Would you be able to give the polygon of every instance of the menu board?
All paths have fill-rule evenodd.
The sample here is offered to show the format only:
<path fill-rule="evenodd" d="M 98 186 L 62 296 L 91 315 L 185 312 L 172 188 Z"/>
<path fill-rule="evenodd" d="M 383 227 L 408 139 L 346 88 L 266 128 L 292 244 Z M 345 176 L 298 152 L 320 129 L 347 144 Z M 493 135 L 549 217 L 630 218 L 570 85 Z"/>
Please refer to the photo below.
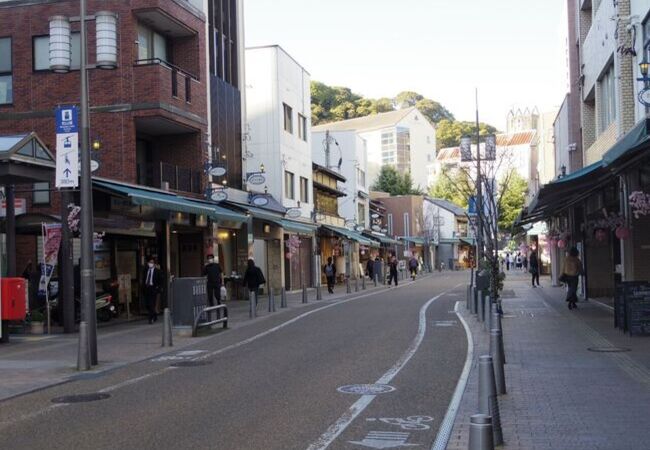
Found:
<path fill-rule="evenodd" d="M 629 332 L 631 336 L 640 335 L 650 335 L 650 282 L 640 282 L 624 282 L 620 283 L 616 286 L 615 309 L 615 326 Z"/>

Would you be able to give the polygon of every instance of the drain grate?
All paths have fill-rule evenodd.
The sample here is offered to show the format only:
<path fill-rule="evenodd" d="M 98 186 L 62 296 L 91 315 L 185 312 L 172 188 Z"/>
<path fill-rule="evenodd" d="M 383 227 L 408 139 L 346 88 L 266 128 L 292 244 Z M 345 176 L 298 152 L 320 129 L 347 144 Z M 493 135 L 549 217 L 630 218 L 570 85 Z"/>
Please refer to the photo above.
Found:
<path fill-rule="evenodd" d="M 193 367 L 206 366 L 212 364 L 212 361 L 198 360 L 196 361 L 182 361 L 171 364 L 172 367 Z"/>
<path fill-rule="evenodd" d="M 613 352 L 628 352 L 632 350 L 628 348 L 608 347 L 592 347 L 587 349 L 589 350 L 587 351 L 596 352 L 602 352 L 606 353 Z"/>
<path fill-rule="evenodd" d="M 86 394 L 82 394 L 65 396 L 55 398 L 50 401 L 53 403 L 68 404 L 77 403 L 81 403 L 97 401 L 106 399 L 110 397 L 110 395 L 105 393 L 90 393 Z"/>

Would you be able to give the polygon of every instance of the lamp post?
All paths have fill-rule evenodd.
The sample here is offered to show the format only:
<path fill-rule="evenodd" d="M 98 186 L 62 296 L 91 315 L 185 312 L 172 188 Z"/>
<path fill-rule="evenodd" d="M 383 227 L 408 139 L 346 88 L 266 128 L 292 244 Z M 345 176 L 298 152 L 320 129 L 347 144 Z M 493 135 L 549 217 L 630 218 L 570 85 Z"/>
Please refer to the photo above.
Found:
<path fill-rule="evenodd" d="M 94 365 L 98 364 L 95 303 L 95 280 L 93 238 L 93 213 L 91 167 L 89 129 L 88 69 L 92 67 L 103 69 L 114 69 L 117 65 L 117 16 L 111 12 L 103 11 L 96 12 L 94 16 L 96 24 L 96 65 L 90 66 L 87 61 L 86 0 L 80 0 L 80 106 L 81 112 L 80 161 L 81 245 L 80 280 L 82 320 L 88 324 L 88 343 L 80 342 L 80 348 L 89 347 L 90 364 Z M 71 58 L 70 19 L 64 16 L 55 16 L 50 19 L 50 38 L 49 42 L 50 58 L 50 69 L 59 73 L 67 73 L 70 68 Z M 80 340 L 84 337 L 80 332 Z"/>

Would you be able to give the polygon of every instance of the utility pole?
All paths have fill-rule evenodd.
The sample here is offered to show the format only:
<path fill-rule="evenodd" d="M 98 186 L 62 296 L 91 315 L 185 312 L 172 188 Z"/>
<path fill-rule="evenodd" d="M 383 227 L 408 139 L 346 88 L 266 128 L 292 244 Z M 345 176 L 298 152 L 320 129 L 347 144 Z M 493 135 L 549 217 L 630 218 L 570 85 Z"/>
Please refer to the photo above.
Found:
<path fill-rule="evenodd" d="M 475 92 L 476 110 L 476 133 L 477 155 L 477 201 L 478 223 L 478 229 L 477 242 L 478 246 L 477 265 L 477 269 L 480 263 L 483 259 L 484 252 L 483 247 L 483 219 L 482 215 L 484 211 L 483 208 L 483 196 L 481 168 L 480 139 L 479 108 L 478 110 L 478 88 Z"/>

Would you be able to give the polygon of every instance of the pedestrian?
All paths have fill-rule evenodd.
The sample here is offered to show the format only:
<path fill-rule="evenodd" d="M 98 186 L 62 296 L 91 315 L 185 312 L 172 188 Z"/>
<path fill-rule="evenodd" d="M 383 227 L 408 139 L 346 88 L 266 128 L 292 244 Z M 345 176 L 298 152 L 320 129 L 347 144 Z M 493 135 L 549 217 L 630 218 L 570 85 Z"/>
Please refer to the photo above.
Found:
<path fill-rule="evenodd" d="M 156 261 L 154 257 L 149 257 L 147 267 L 145 267 L 143 280 L 145 304 L 148 312 L 148 323 L 151 324 L 157 321 L 156 303 L 158 294 L 162 291 L 162 283 L 163 283 L 161 271 L 156 266 Z"/>
<path fill-rule="evenodd" d="M 567 294 L 566 299 L 569 309 L 577 309 L 577 289 L 579 280 L 579 276 L 583 274 L 583 266 L 581 261 L 579 258 L 579 252 L 576 247 L 572 247 L 569 252 L 564 261 L 562 274 L 559 280 L 567 284 Z"/>
<path fill-rule="evenodd" d="M 395 255 L 390 256 L 389 265 L 389 279 L 388 284 L 390 287 L 393 280 L 394 280 L 396 287 L 398 284 L 398 263 L 397 259 Z"/>
<path fill-rule="evenodd" d="M 375 258 L 373 265 L 373 281 L 378 282 L 380 281 L 380 277 L 382 277 L 382 283 L 385 282 L 385 275 L 383 275 L 383 271 L 382 262 L 378 254 Z"/>
<path fill-rule="evenodd" d="M 216 300 L 216 305 L 221 305 L 221 288 L 223 284 L 223 272 L 219 264 L 215 262 L 214 255 L 210 254 L 207 257 L 207 263 L 204 267 L 203 272 L 203 276 L 207 277 L 206 283 L 207 291 L 207 299 L 209 307 L 215 306 L 215 298 Z M 218 319 L 219 321 L 221 314 L 220 308 L 216 312 L 217 321 Z"/>
<path fill-rule="evenodd" d="M 506 253 L 505 262 L 506 260 L 506 270 L 509 271 L 510 269 L 511 261 L 511 257 L 510 253 Z"/>
<path fill-rule="evenodd" d="M 370 257 L 366 264 L 366 271 L 367 275 L 371 280 L 373 279 L 374 263 L 373 259 L 371 258 Z"/>
<path fill-rule="evenodd" d="M 539 261 L 537 251 L 533 250 L 530 255 L 529 267 L 530 267 L 529 271 L 530 271 L 532 278 L 532 287 L 534 288 L 540 286 L 539 279 Z"/>
<path fill-rule="evenodd" d="M 518 251 L 515 261 L 516 265 L 516 269 L 517 269 L 521 270 L 522 266 L 522 262 L 521 255 Z"/>
<path fill-rule="evenodd" d="M 265 284 L 266 281 L 261 269 L 257 266 L 255 264 L 253 259 L 248 259 L 247 266 L 243 279 L 242 278 L 243 285 L 247 287 L 249 291 L 249 295 L 255 295 L 256 303 L 256 307 L 259 297 L 259 289 L 260 285 Z"/>
<path fill-rule="evenodd" d="M 335 284 L 336 276 L 336 268 L 333 262 L 332 257 L 328 257 L 327 262 L 323 269 L 323 271 L 326 277 L 327 283 L 328 293 L 332 294 L 334 293 L 333 289 Z"/>
<path fill-rule="evenodd" d="M 526 255 L 523 255 L 522 260 L 523 270 L 525 273 L 528 269 L 528 259 Z"/>
<path fill-rule="evenodd" d="M 409 261 L 409 268 L 412 280 L 415 281 L 418 270 L 419 263 L 414 253 Z"/>

